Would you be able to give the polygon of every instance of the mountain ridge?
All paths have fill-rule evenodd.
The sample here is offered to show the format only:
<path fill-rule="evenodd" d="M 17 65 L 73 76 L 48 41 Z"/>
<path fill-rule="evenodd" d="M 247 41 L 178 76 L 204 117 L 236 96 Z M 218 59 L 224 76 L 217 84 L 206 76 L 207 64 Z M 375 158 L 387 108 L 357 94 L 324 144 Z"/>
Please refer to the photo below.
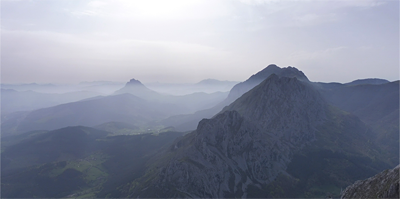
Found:
<path fill-rule="evenodd" d="M 204 119 L 199 123 L 196 131 L 187 136 L 187 141 L 178 141 L 172 149 L 170 153 L 176 153 L 176 158 L 172 158 L 160 171 L 154 187 L 150 185 L 150 192 L 159 191 L 169 197 L 246 197 L 246 189 L 251 184 L 258 186 L 262 186 L 270 182 L 275 178 L 285 169 L 295 148 L 299 149 L 315 139 L 316 126 L 324 120 L 324 111 L 327 107 L 322 98 L 314 91 L 312 87 L 301 82 L 295 78 L 280 77 L 272 75 L 258 86 L 244 95 L 211 119 Z M 257 96 L 259 106 L 272 108 L 271 112 L 267 112 L 266 117 L 260 117 L 256 108 L 243 107 L 242 100 L 246 101 L 257 93 L 264 93 L 266 96 Z M 170 188 L 165 187 L 160 190 L 156 187 L 161 186 L 164 181 L 173 184 L 183 195 L 169 193 Z M 300 104 L 308 104 L 306 111 L 302 111 L 294 106 L 287 106 L 294 101 L 300 101 Z M 303 125 L 298 121 L 304 118 L 312 122 Z M 193 144 L 186 145 L 179 142 L 188 142 Z M 277 119 L 277 115 L 284 113 L 285 114 Z M 263 103 L 267 98 L 271 103 Z M 128 197 L 143 196 L 133 194 Z M 278 102 L 276 107 L 270 104 Z M 158 196 L 145 192 L 151 196 Z M 275 115 L 275 111 L 281 111 Z M 270 95 L 276 93 L 275 97 Z M 294 87 L 292 91 L 289 87 Z M 316 99 L 321 101 L 316 103 Z M 256 114 L 248 114 L 254 112 Z"/>

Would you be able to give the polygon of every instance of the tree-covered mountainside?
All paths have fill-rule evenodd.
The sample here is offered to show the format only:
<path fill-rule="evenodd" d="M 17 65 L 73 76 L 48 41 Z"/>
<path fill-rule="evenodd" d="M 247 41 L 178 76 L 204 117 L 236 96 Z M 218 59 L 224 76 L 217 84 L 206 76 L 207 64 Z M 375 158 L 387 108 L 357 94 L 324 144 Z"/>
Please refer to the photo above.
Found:
<path fill-rule="evenodd" d="M 171 132 L 153 134 L 106 137 L 110 133 L 87 127 L 76 126 L 45 132 L 31 132 L 20 135 L 2 139 L 2 148 L 1 161 L 1 182 L 2 198 L 30 198 L 83 197 L 120 197 L 115 192 L 119 186 L 125 185 L 130 180 L 140 177 L 145 169 L 145 162 L 159 150 L 169 144 L 183 133 Z"/>

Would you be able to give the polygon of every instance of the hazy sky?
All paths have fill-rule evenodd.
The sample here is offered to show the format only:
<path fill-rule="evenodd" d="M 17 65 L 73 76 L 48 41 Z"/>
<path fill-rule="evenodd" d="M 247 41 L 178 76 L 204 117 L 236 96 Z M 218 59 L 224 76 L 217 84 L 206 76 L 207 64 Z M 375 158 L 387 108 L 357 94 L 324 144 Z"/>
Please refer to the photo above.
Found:
<path fill-rule="evenodd" d="M 336 82 L 348 82 L 355 79 L 374 77 L 387 79 L 392 81 L 399 79 L 399 0 L 358 0 L 354 1 L 344 0 L 219 0 L 69 0 L 1 0 L 1 83 L 73 83 L 98 80 L 125 81 L 135 78 L 143 82 L 197 82 L 206 78 L 225 80 L 242 81 L 272 63 L 282 67 L 293 66 L 303 71 L 311 81 Z"/>

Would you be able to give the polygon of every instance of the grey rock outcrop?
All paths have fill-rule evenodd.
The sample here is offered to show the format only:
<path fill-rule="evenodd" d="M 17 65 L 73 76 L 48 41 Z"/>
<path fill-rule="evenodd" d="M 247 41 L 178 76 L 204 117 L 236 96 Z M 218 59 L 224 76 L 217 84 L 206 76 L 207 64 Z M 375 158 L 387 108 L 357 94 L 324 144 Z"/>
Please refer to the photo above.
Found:
<path fill-rule="evenodd" d="M 349 186 L 344 190 L 341 199 L 356 198 L 399 198 L 399 177 L 400 179 L 399 173 L 400 165 L 399 165 L 393 169 L 384 171 L 372 177 L 365 180 L 360 181 L 356 181 L 354 184 Z"/>

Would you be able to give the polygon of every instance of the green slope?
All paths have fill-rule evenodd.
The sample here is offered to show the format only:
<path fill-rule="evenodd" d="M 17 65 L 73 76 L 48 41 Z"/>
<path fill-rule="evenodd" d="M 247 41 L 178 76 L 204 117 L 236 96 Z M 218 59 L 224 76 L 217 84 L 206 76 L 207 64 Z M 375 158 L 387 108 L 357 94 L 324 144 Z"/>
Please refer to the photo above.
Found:
<path fill-rule="evenodd" d="M 120 186 L 131 180 L 141 176 L 146 162 L 156 152 L 183 134 L 175 132 L 166 132 L 155 135 L 151 134 L 107 137 L 108 132 L 102 131 L 87 127 L 80 126 L 78 127 L 69 127 L 47 132 L 35 132 L 29 133 L 22 139 L 25 134 L 15 137 L 10 137 L 2 141 L 4 148 L 1 158 L 1 176 L 2 180 L 1 185 L 2 197 L 11 198 L 31 198 L 36 197 L 43 198 L 66 197 L 119 197 L 114 191 Z"/>

